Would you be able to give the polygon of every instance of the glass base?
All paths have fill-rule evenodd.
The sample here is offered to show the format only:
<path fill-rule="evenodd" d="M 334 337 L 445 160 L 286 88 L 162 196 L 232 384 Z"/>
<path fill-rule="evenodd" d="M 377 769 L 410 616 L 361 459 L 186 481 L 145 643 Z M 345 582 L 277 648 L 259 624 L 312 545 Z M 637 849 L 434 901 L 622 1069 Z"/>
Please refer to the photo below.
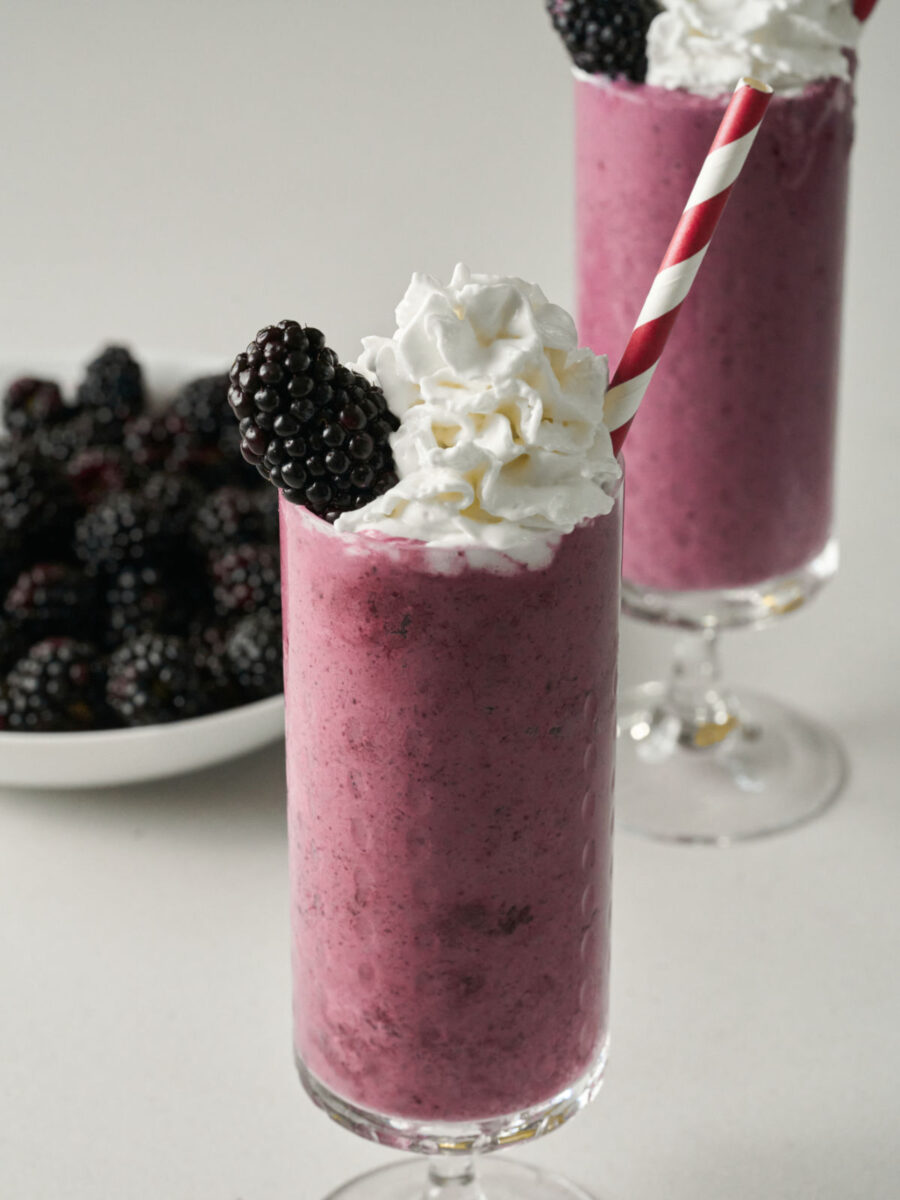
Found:
<path fill-rule="evenodd" d="M 616 789 L 617 825 L 660 840 L 723 844 L 765 836 L 805 822 L 823 810 L 838 795 L 846 776 L 846 761 L 840 744 L 827 728 L 772 699 L 749 692 L 728 693 L 726 720 L 701 726 L 680 721 L 667 702 L 669 692 L 663 683 L 647 683 L 620 696 Z"/>
<path fill-rule="evenodd" d="M 464 1155 L 483 1153 L 530 1140 L 550 1132 L 569 1120 L 596 1096 L 601 1088 L 609 1046 L 605 1043 L 590 1069 L 565 1090 L 545 1101 L 516 1113 L 478 1120 L 455 1122 L 426 1121 L 389 1115 L 355 1105 L 339 1097 L 311 1073 L 298 1056 L 295 1061 L 302 1084 L 312 1100 L 336 1122 L 357 1135 L 387 1146 L 429 1155 Z"/>
<path fill-rule="evenodd" d="M 436 1187 L 423 1170 L 422 1164 L 414 1160 L 381 1168 L 360 1176 L 333 1191 L 326 1200 L 429 1200 L 436 1195 L 443 1196 L 450 1190 L 465 1200 L 593 1200 L 592 1195 L 564 1177 L 534 1166 L 501 1159 L 492 1159 L 477 1163 L 477 1172 L 468 1184 L 454 1188 Z"/>
<path fill-rule="evenodd" d="M 808 603 L 835 574 L 840 563 L 837 539 L 832 537 L 817 556 L 796 571 L 746 587 L 708 590 L 670 591 L 640 586 L 623 578 L 622 605 L 627 615 L 650 622 L 691 630 L 743 628 L 760 628 Z"/>

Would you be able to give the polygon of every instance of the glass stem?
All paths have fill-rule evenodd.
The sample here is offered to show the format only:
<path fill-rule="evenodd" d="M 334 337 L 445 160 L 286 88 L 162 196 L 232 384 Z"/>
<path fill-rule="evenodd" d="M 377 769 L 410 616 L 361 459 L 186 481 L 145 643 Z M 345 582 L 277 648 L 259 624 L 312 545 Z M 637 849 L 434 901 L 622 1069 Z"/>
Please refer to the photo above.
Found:
<path fill-rule="evenodd" d="M 716 745 L 721 742 L 738 727 L 738 719 L 727 697 L 721 689 L 718 644 L 718 636 L 715 630 L 710 629 L 680 638 L 674 647 L 674 659 L 667 692 L 667 707 L 678 719 L 680 728 L 678 740 L 682 745 L 700 750 Z"/>
<path fill-rule="evenodd" d="M 485 1200 L 476 1173 L 475 1158 L 470 1155 L 438 1155 L 429 1159 L 428 1177 L 423 1200 Z"/>

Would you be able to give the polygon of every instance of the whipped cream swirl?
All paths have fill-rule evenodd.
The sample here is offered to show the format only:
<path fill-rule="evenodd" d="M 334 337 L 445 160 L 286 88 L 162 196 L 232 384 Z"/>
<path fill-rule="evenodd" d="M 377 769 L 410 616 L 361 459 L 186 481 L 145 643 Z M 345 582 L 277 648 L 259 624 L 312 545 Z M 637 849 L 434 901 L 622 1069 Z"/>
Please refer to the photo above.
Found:
<path fill-rule="evenodd" d="M 647 47 L 648 65 L 647 83 L 671 89 L 684 88 L 700 94 L 716 95 L 732 90 L 743 75 L 753 75 L 779 91 L 796 91 L 812 81 L 832 77 L 849 79 L 849 66 L 845 51 L 856 47 L 861 23 L 853 16 L 851 0 L 660 0 L 665 9 L 650 24 Z"/>
<path fill-rule="evenodd" d="M 548 301 L 539 287 L 517 278 L 477 275 L 458 265 L 447 287 L 428 275 L 416 274 L 396 311 L 397 329 L 393 337 L 365 337 L 357 368 L 379 383 L 402 425 L 390 439 L 400 482 L 368 505 L 340 516 L 335 529 L 345 532 L 369 530 L 446 547 L 488 547 L 533 566 L 548 562 L 558 538 L 583 520 L 611 511 L 613 486 L 621 473 L 601 414 L 608 378 L 606 359 L 578 346 L 574 321 L 562 308 Z"/>

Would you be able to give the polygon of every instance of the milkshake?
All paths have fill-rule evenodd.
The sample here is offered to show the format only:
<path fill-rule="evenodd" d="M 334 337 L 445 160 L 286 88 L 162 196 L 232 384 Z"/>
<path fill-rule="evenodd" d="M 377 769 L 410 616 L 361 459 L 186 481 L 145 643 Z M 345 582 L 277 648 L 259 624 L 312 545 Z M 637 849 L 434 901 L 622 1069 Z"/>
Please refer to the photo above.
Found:
<path fill-rule="evenodd" d="M 812 818 L 835 797 L 845 778 L 842 750 L 827 728 L 771 698 L 726 687 L 720 679 L 717 636 L 724 629 L 764 625 L 810 600 L 837 569 L 837 549 L 831 534 L 843 262 L 849 161 L 853 134 L 853 74 L 860 21 L 846 0 L 546 0 L 575 65 L 579 314 L 582 339 L 625 359 L 624 380 L 648 390 L 627 437 L 628 490 L 624 531 L 623 608 L 628 614 L 690 632 L 678 640 L 667 680 L 643 683 L 619 696 L 619 814 L 625 827 L 657 838 L 719 844 L 773 833 Z M 706 155 L 738 79 L 771 97 L 756 139 L 730 125 Z M 640 350 L 666 341 L 659 369 Z M 733 189 L 731 171 L 746 158 L 747 169 Z M 717 232 L 707 255 L 703 234 L 712 226 Z M 860 19 L 874 6 L 856 2 Z"/>
<path fill-rule="evenodd" d="M 621 355 L 651 279 L 739 75 L 755 75 L 777 89 L 745 176 L 722 217 L 715 244 L 680 314 L 644 410 L 629 435 L 624 575 L 637 588 L 684 591 L 748 587 L 796 571 L 820 555 L 830 537 L 848 170 L 853 131 L 853 103 L 849 51 L 859 27 L 848 0 L 797 0 L 725 6 L 706 0 L 669 0 L 646 25 L 646 81 L 576 73 L 577 212 L 580 335 L 591 346 L 603 345 L 615 360 Z"/>
<path fill-rule="evenodd" d="M 352 377 L 326 381 L 306 346 L 290 367 L 270 352 L 283 409 L 254 433 L 258 379 L 247 362 L 236 362 L 234 404 L 264 470 L 296 482 L 275 435 L 308 374 L 329 405 L 332 387 L 372 389 L 356 408 L 386 406 L 369 424 L 392 419 L 385 445 L 376 449 L 387 484 L 362 502 L 316 513 L 286 487 L 281 502 L 295 1047 L 302 1078 L 316 1101 L 356 1129 L 390 1143 L 401 1121 L 406 1145 L 428 1149 L 427 1131 L 457 1125 L 457 1142 L 552 1126 L 590 1098 L 602 1074 L 608 1031 L 609 921 L 617 634 L 621 545 L 620 472 L 602 416 L 607 360 L 577 346 L 574 322 L 534 286 L 513 278 L 478 276 L 459 266 L 448 285 L 417 275 L 399 306 L 394 337 L 367 338 Z M 299 433 L 287 422 L 288 437 L 314 448 L 316 417 Z M 326 446 L 337 437 L 329 417 L 318 430 Z M 339 498 L 337 477 L 311 472 Z M 336 422 L 354 425 L 357 414 L 344 405 Z"/>
<path fill-rule="evenodd" d="M 304 1070 L 338 1097 L 375 1112 L 423 1120 L 466 1121 L 519 1112 L 554 1097 L 600 1064 L 607 1033 L 610 870 L 619 545 L 617 515 L 598 517 L 563 537 L 549 565 L 534 570 L 490 553 L 471 566 L 464 551 L 362 536 L 347 541 L 297 507 L 283 505 L 289 813 L 292 891 L 295 1045 Z"/>
<path fill-rule="evenodd" d="M 777 577 L 810 561 L 824 548 L 831 531 L 845 221 L 853 122 L 851 84 L 835 79 L 811 84 L 796 96 L 775 96 L 753 150 L 752 166 L 731 198 L 710 253 L 668 342 L 646 409 L 629 432 L 624 574 L 638 586 L 674 590 L 734 588 Z M 590 346 L 605 345 L 614 359 L 621 356 L 654 271 L 728 100 L 619 81 L 605 85 L 583 78 L 576 81 L 578 245 L 580 334 Z"/>

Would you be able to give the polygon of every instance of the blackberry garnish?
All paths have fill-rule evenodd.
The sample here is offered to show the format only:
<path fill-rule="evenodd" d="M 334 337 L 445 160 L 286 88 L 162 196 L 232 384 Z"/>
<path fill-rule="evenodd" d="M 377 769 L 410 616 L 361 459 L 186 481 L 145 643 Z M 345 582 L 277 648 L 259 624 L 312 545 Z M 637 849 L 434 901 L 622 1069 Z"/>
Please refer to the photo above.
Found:
<path fill-rule="evenodd" d="M 121 431 L 125 422 L 141 413 L 144 405 L 144 389 L 141 368 L 125 347 L 109 346 L 87 366 L 85 376 L 76 393 L 76 401 L 79 406 L 91 412 L 96 426 L 95 441 L 101 444 L 121 440 Z"/>
<path fill-rule="evenodd" d="M 397 483 L 389 436 L 400 424 L 388 407 L 383 392 L 361 375 L 340 364 L 319 330 L 289 320 L 262 329 L 244 353 L 238 355 L 230 371 L 229 401 L 240 423 L 242 454 L 292 502 L 302 504 L 327 520 L 362 506 Z"/>
<path fill-rule="evenodd" d="M 226 643 L 226 653 L 231 672 L 245 699 L 261 699 L 281 692 L 283 688 L 282 659 L 282 631 L 280 618 L 271 611 L 263 610 L 243 618 L 236 624 Z"/>
<path fill-rule="evenodd" d="M 110 707 L 126 725 L 135 726 L 153 724 L 194 717 L 207 710 L 202 679 L 193 661 L 188 643 L 181 637 L 150 632 L 143 634 L 121 646 L 112 656 L 109 663 L 106 696 Z"/>
<path fill-rule="evenodd" d="M 621 76 L 636 82 L 644 82 L 647 72 L 646 42 L 650 23 L 662 9 L 657 0 L 546 0 L 546 6 L 554 26 L 567 48 L 574 64 L 586 72 L 615 78 Z"/>
<path fill-rule="evenodd" d="M 52 638 L 36 643 L 14 666 L 6 678 L 4 709 L 5 726 L 11 731 L 28 732 L 76 731 L 102 727 L 110 723 L 103 697 L 103 675 L 97 650 L 93 645 L 70 638 Z"/>
<path fill-rule="evenodd" d="M 278 550 L 272 546 L 249 544 L 241 544 L 233 549 L 212 557 L 210 563 L 215 607 L 219 615 L 227 618 L 249 614 L 262 609 L 280 612 L 280 567 Z"/>
<path fill-rule="evenodd" d="M 83 638 L 97 624 L 97 585 L 78 568 L 62 563 L 40 563 L 22 572 L 9 591 L 4 602 L 4 611 L 27 635 L 30 642 L 52 636 L 74 633 Z"/>
<path fill-rule="evenodd" d="M 221 554 L 240 543 L 257 543 L 276 544 L 278 536 L 278 517 L 274 494 L 268 488 L 262 493 L 235 486 L 226 486 L 212 493 L 198 508 L 192 528 L 195 542 L 206 553 Z"/>
<path fill-rule="evenodd" d="M 32 435 L 42 428 L 65 419 L 67 411 L 58 385 L 54 382 L 31 377 L 24 377 L 11 382 L 3 399 L 3 418 L 7 430 L 12 437 L 22 438 Z"/>

